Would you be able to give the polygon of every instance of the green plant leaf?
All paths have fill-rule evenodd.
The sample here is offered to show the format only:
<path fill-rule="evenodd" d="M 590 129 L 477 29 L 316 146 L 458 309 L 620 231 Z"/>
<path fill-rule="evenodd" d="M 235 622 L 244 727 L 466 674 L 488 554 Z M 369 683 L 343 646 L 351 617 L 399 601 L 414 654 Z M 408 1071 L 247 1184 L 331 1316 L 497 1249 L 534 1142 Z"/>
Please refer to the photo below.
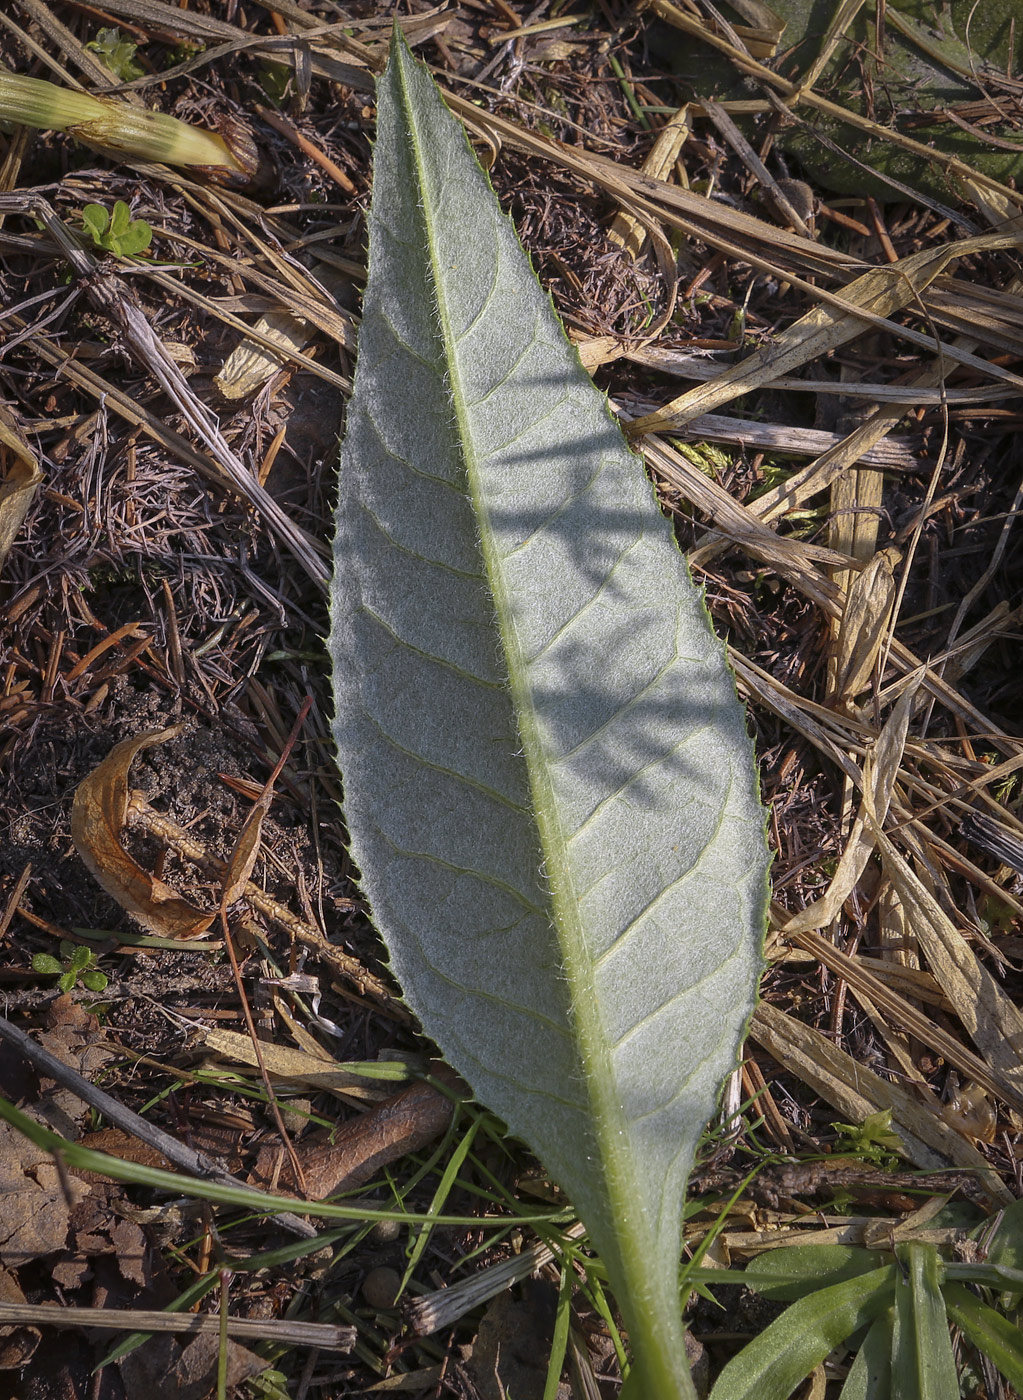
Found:
<path fill-rule="evenodd" d="M 1017 1326 L 1002 1314 L 981 1301 L 977 1296 L 960 1284 L 946 1284 L 943 1293 L 948 1316 L 975 1347 L 986 1355 L 1017 1392 L 1023 1393 L 1023 1334 Z"/>
<path fill-rule="evenodd" d="M 102 241 L 105 236 L 110 220 L 109 212 L 103 205 L 92 203 L 83 207 L 81 214 L 84 229 L 90 235 L 97 246 L 102 246 Z"/>
<path fill-rule="evenodd" d="M 152 229 L 145 220 L 132 220 L 129 206 L 123 201 L 119 200 L 115 202 L 108 233 L 103 245 L 118 256 L 133 256 L 148 248 L 152 240 Z"/>
<path fill-rule="evenodd" d="M 86 988 L 95 993 L 100 993 L 107 988 L 109 979 L 105 973 L 97 969 L 91 969 L 82 973 L 81 981 Z"/>
<path fill-rule="evenodd" d="M 882 1267 L 886 1259 L 884 1252 L 839 1245 L 807 1245 L 774 1249 L 759 1256 L 749 1264 L 741 1276 L 742 1283 L 769 1299 L 776 1301 L 793 1301 L 812 1291 L 846 1281 Z"/>
<path fill-rule="evenodd" d="M 133 59 L 137 49 L 137 44 L 125 38 L 117 28 L 101 28 L 93 41 L 88 42 L 84 47 L 96 53 L 107 68 L 122 82 L 129 82 L 142 76 L 144 69 Z"/>
<path fill-rule="evenodd" d="M 75 974 L 87 968 L 94 959 L 94 955 L 89 948 L 83 945 L 77 945 L 72 949 L 66 965 L 66 970 Z"/>
<path fill-rule="evenodd" d="M 31 965 L 34 971 L 40 974 L 50 976 L 56 976 L 62 973 L 63 969 L 62 964 L 50 954 L 39 953 L 32 956 Z"/>
<path fill-rule="evenodd" d="M 152 241 L 152 228 L 145 220 L 133 220 L 119 240 L 118 252 L 122 256 L 135 256 L 149 248 Z"/>
<path fill-rule="evenodd" d="M 409 1005 L 478 1096 L 538 1153 L 571 1197 L 605 1263 L 627 1324 L 635 1363 L 624 1393 L 655 1400 L 691 1396 L 677 1292 L 682 1194 L 698 1138 L 736 1056 L 760 977 L 767 859 L 750 743 L 722 648 L 643 473 L 583 370 L 465 138 L 428 77 L 397 37 L 379 88 L 369 260 L 357 375 L 342 456 L 330 641 L 337 708 L 335 727 L 353 855 Z"/>
<path fill-rule="evenodd" d="M 124 200 L 115 200 L 110 221 L 109 234 L 111 242 L 119 242 L 123 237 L 131 222 L 130 208 Z"/>
<path fill-rule="evenodd" d="M 129 204 L 121 200 L 116 200 L 111 214 L 100 204 L 90 204 L 83 207 L 82 214 L 83 228 L 96 247 L 120 257 L 136 255 L 146 250 L 152 242 L 152 228 L 145 220 L 132 220 Z"/>
<path fill-rule="evenodd" d="M 945 1303 L 942 1294 L 941 1261 L 935 1246 L 912 1241 L 899 1248 L 899 1256 L 905 1265 L 905 1277 L 900 1278 L 896 1291 L 895 1324 L 892 1351 L 892 1394 L 895 1400 L 959 1400 L 960 1392 L 957 1369 L 952 1349 Z"/>
<path fill-rule="evenodd" d="M 840 1136 L 835 1148 L 836 1152 L 853 1154 L 890 1170 L 896 1169 L 898 1159 L 896 1155 L 901 1146 L 901 1138 L 891 1130 L 892 1112 L 891 1108 L 868 1115 L 860 1126 L 836 1122 L 831 1125 Z"/>
<path fill-rule="evenodd" d="M 839 1400 L 889 1400 L 892 1394 L 891 1381 L 891 1359 L 894 1318 L 893 1309 L 888 1308 L 875 1319 L 854 1359 L 840 1393 Z"/>
<path fill-rule="evenodd" d="M 802 1379 L 853 1333 L 872 1322 L 893 1300 L 897 1270 L 895 1265 L 888 1265 L 830 1287 L 823 1288 L 792 1304 L 784 1313 L 726 1364 L 712 1389 L 710 1400 L 786 1400 Z"/>

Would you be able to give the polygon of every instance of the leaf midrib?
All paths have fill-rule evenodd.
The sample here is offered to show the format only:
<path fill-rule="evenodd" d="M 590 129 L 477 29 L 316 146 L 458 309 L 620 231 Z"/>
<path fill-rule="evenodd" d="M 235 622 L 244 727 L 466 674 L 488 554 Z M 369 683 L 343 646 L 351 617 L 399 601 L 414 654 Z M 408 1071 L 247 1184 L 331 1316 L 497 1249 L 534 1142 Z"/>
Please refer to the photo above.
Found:
<path fill-rule="evenodd" d="M 402 106 L 420 192 L 416 205 L 424 230 L 449 383 L 468 489 L 480 528 L 480 551 L 495 609 L 496 622 L 507 661 L 508 682 L 520 734 L 530 793 L 550 890 L 550 904 L 571 997 L 569 1015 L 574 1021 L 594 1134 L 600 1145 L 605 1188 L 613 1218 L 636 1221 L 637 1192 L 625 1145 L 629 1140 L 629 1123 L 617 1099 L 609 1041 L 599 1009 L 593 965 L 586 946 L 568 853 L 568 839 L 561 829 L 543 751 L 525 664 L 512 620 L 503 573 L 495 551 L 487 509 L 479 490 L 479 475 L 455 353 L 456 340 L 452 332 L 437 255 L 417 127 L 412 117 L 404 63 L 399 71 Z M 626 1258 L 622 1245 L 637 1244 L 635 1229 L 617 1239 L 623 1269 L 636 1282 L 644 1273 L 643 1245 L 635 1258 Z"/>

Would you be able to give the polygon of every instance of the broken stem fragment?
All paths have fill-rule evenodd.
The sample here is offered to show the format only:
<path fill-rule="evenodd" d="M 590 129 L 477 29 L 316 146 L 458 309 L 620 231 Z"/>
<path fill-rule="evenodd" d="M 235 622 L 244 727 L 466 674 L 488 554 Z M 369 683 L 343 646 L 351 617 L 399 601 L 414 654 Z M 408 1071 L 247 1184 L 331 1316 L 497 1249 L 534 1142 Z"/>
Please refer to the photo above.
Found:
<path fill-rule="evenodd" d="M 0 68 L 0 120 L 42 129 L 66 131 L 87 144 L 120 156 L 127 155 L 177 166 L 202 167 L 209 176 L 221 183 L 248 184 L 256 173 L 251 164 L 250 153 L 216 133 L 189 124 L 168 115 L 128 104 L 115 98 L 95 96 Z"/>

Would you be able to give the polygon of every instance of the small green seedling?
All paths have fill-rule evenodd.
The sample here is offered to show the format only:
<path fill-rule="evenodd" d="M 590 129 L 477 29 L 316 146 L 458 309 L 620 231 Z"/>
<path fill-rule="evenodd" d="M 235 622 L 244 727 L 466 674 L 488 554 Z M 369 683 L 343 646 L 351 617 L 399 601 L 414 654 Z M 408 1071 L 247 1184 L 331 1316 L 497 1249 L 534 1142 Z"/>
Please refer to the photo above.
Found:
<path fill-rule="evenodd" d="M 892 1110 L 888 1109 L 867 1116 L 861 1125 L 832 1123 L 832 1127 L 840 1136 L 835 1148 L 835 1154 L 856 1156 L 879 1169 L 891 1171 L 897 1168 L 901 1139 L 891 1129 Z"/>
<path fill-rule="evenodd" d="M 264 92 L 276 108 L 282 106 L 292 86 L 293 70 L 288 64 L 269 62 L 259 67 L 258 80 Z"/>
<path fill-rule="evenodd" d="M 108 985 L 108 976 L 96 966 L 98 960 L 96 954 L 86 946 L 74 944 L 63 939 L 60 944 L 60 960 L 47 953 L 40 953 L 33 956 L 32 967 L 38 974 L 58 977 L 57 986 L 61 993 L 69 993 L 79 981 L 88 990 L 97 993 L 104 991 Z"/>
<path fill-rule="evenodd" d="M 107 69 L 122 82 L 130 82 L 142 76 L 144 69 L 134 60 L 138 45 L 124 37 L 117 27 L 100 28 L 95 39 L 87 43 L 85 47 L 96 54 Z"/>
<path fill-rule="evenodd" d="M 119 200 L 114 203 L 112 215 L 103 205 L 89 204 L 82 209 L 82 220 L 84 232 L 90 237 L 95 247 L 119 257 L 136 256 L 149 248 L 152 241 L 152 228 L 143 220 L 132 220 L 129 206 L 123 201 Z"/>

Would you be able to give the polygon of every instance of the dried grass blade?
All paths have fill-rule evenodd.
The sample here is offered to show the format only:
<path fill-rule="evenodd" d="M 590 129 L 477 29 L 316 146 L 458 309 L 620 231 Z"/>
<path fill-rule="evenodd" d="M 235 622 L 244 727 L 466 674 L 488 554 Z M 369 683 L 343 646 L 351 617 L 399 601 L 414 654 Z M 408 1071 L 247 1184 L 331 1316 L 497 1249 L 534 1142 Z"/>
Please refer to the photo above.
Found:
<path fill-rule="evenodd" d="M 773 93 L 800 102 L 840 122 L 866 133 L 874 139 L 892 144 L 940 167 L 959 182 L 972 181 L 982 189 L 993 193 L 1018 210 L 1022 198 L 1018 192 L 972 168 L 956 156 L 946 155 L 922 142 L 917 141 L 893 127 L 886 126 L 821 97 L 811 88 L 789 80 L 758 61 L 719 33 L 704 20 L 695 18 L 668 0 L 649 0 L 649 7 L 672 26 L 723 53 L 740 72 L 759 79 Z"/>
<path fill-rule="evenodd" d="M 897 891 L 912 932 L 957 1015 L 989 1067 L 993 1091 L 1023 1113 L 1023 1015 L 979 959 L 947 914 L 882 831 L 874 829 L 887 876 Z"/>
<path fill-rule="evenodd" d="M 861 878 L 876 844 L 867 816 L 868 811 L 880 826 L 884 821 L 898 775 L 915 700 L 916 691 L 907 691 L 898 702 L 880 734 L 873 752 L 868 752 L 863 768 L 864 800 L 865 809 L 857 816 L 833 877 L 825 894 L 807 908 L 794 915 L 780 931 L 783 938 L 798 932 L 826 927 L 836 918 Z"/>
<path fill-rule="evenodd" d="M 836 452 L 845 447 L 850 440 L 820 429 L 791 427 L 715 414 L 705 414 L 672 431 L 672 436 L 693 443 L 718 442 L 758 451 L 814 457 L 818 459 L 808 471 L 816 473 L 825 452 Z M 906 441 L 890 441 L 878 447 L 868 448 L 853 459 L 880 470 L 916 470 L 918 463 Z M 762 497 L 744 507 L 762 518 L 771 518 L 760 508 Z M 820 488 L 815 479 L 807 495 L 815 494 Z M 852 553 L 833 545 L 841 553 Z"/>
<path fill-rule="evenodd" d="M 304 347 L 322 327 L 291 312 L 270 310 L 254 325 L 245 322 L 220 300 L 211 299 L 176 279 L 167 277 L 156 269 L 148 269 L 148 280 L 199 308 L 204 314 L 215 318 L 238 333 L 242 340 L 215 379 L 216 387 L 226 398 L 235 399 L 255 390 L 282 368 L 295 366 L 331 384 L 345 395 L 351 393 L 351 380 L 302 352 Z M 281 287 L 273 300 L 288 305 L 293 304 L 291 290 Z M 354 345 L 354 332 L 332 336 L 341 345 Z M 244 297 L 237 299 L 246 310 Z"/>
<path fill-rule="evenodd" d="M 827 27 L 819 53 L 805 73 L 801 76 L 800 85 L 805 88 L 812 88 L 817 79 L 827 66 L 836 48 L 843 38 L 848 27 L 864 4 L 865 0 L 841 0 Z"/>
<path fill-rule="evenodd" d="M 728 145 L 733 149 L 763 189 L 767 191 L 771 200 L 784 220 L 799 233 L 809 238 L 812 234 L 800 212 L 796 210 L 785 191 L 764 164 L 757 153 L 729 115 L 720 104 L 705 98 L 702 102 L 703 109 Z"/>
<path fill-rule="evenodd" d="M 849 566 L 848 559 L 829 550 L 795 540 L 783 538 L 764 525 L 751 511 L 693 465 L 685 455 L 673 448 L 660 436 L 654 435 L 642 441 L 643 456 L 654 473 L 678 488 L 697 509 L 707 514 L 726 537 L 774 568 L 815 602 L 829 615 L 837 614 L 840 605 L 837 589 L 814 566 L 819 563 L 835 567 Z"/>
<path fill-rule="evenodd" d="M 353 1098 L 372 1102 L 384 1098 L 389 1091 L 378 1089 L 334 1062 L 318 1059 L 300 1050 L 263 1040 L 260 1044 L 266 1071 L 283 1081 L 309 1086 L 337 1094 L 347 1102 Z M 260 1068 L 249 1035 L 220 1028 L 197 1025 L 195 1031 L 209 1050 L 238 1064 Z"/>
<path fill-rule="evenodd" d="M 659 180 L 667 180 L 690 133 L 690 128 L 687 120 L 688 104 L 683 104 L 660 131 L 641 168 L 644 174 Z M 629 212 L 626 206 L 616 217 L 608 233 L 610 240 L 622 248 L 634 259 L 639 256 L 647 236 L 647 225 Z"/>
<path fill-rule="evenodd" d="M 889 402 L 911 407 L 942 404 L 959 405 L 987 403 L 1021 396 L 1023 389 L 1001 386 L 939 389 L 925 385 L 925 375 L 905 384 L 887 384 L 871 381 L 848 382 L 782 377 L 773 381 L 773 388 L 817 395 L 830 395 L 876 403 Z M 629 347 L 623 354 L 630 361 L 673 376 L 698 382 L 706 382 L 715 378 L 722 363 L 691 353 L 652 345 L 643 347 Z"/>
<path fill-rule="evenodd" d="M 108 13 L 124 17 L 143 28 L 166 36 L 189 37 L 204 41 L 242 39 L 252 37 L 234 25 L 213 18 L 194 9 L 185 9 L 157 0 L 113 0 L 103 7 Z"/>
<path fill-rule="evenodd" d="M 79 1307 L 0 1302 L 0 1323 L 6 1327 L 29 1324 L 59 1327 L 76 1327 L 192 1335 L 217 1335 L 222 1324 L 219 1316 L 195 1313 L 178 1314 L 153 1310 Z M 241 1318 L 227 1318 L 227 1332 L 233 1338 L 266 1341 L 279 1345 L 304 1346 L 346 1352 L 355 1345 L 356 1327 L 288 1320 Z"/>
<path fill-rule="evenodd" d="M 850 560 L 831 551 L 781 538 L 764 526 L 751 509 L 740 504 L 656 434 L 642 442 L 644 456 L 655 474 L 676 485 L 697 508 L 709 515 L 724 537 L 747 551 L 751 556 L 768 563 L 830 617 L 837 615 L 842 605 L 838 589 L 812 566 L 811 560 L 838 567 L 848 566 Z M 896 638 L 891 643 L 890 658 L 905 675 L 896 688 L 888 687 L 888 698 L 922 678 L 922 686 L 969 728 L 986 735 L 991 745 L 1008 756 L 1023 752 L 1023 743 L 1009 736 Z M 807 702 L 773 681 L 737 653 L 732 653 L 733 664 L 768 705 L 803 732 L 802 717 Z M 828 744 L 822 749 L 847 772 L 847 760 Z"/>
<path fill-rule="evenodd" d="M 840 346 L 860 334 L 878 318 L 885 319 L 919 299 L 931 282 L 956 258 L 993 247 L 1013 245 L 998 235 L 982 235 L 960 242 L 922 250 L 895 263 L 871 269 L 843 290 L 841 310 L 832 305 L 817 306 L 775 336 L 774 340 L 706 384 L 694 387 L 655 413 L 633 421 L 629 432 L 637 435 L 684 423 L 703 413 L 707 413 L 741 395 L 761 387 Z M 867 313 L 862 320 L 856 312 Z"/>
<path fill-rule="evenodd" d="M 857 994 L 861 992 L 894 1023 L 937 1052 L 958 1070 L 994 1095 L 1011 1103 L 1013 1107 L 1019 1108 L 1019 1097 L 1011 1090 L 1007 1092 L 998 1082 L 984 1060 L 898 994 L 887 987 L 857 959 L 842 952 L 814 930 L 791 934 L 791 941 L 809 952 L 838 977 L 847 982 Z"/>
<path fill-rule="evenodd" d="M 390 1018 L 402 1024 L 410 1019 L 383 981 L 341 948 L 333 944 L 312 924 L 298 917 L 256 884 L 250 883 L 244 888 L 244 897 L 251 906 L 286 932 L 294 941 L 315 952 L 325 966 L 356 987 L 361 995 L 369 995 L 386 1008 Z M 192 834 L 149 806 L 137 793 L 129 802 L 128 819 L 165 843 L 185 859 L 197 865 L 215 879 L 224 880 L 228 864 L 209 854 L 197 841 Z"/>
<path fill-rule="evenodd" d="M 880 473 L 857 469 L 842 473 L 832 484 L 828 529 L 828 543 L 835 551 L 867 564 L 875 555 L 885 480 Z M 835 582 L 843 592 L 847 592 L 853 575 L 844 569 L 835 575 Z"/>
<path fill-rule="evenodd" d="M 47 201 L 37 196 L 0 196 L 0 212 L 35 213 L 77 275 L 84 279 L 88 295 L 100 312 L 110 316 L 123 333 L 128 346 L 151 373 L 215 460 L 221 472 L 241 497 L 252 505 L 316 583 L 325 583 L 327 574 L 322 547 L 299 529 L 239 459 L 223 435 L 215 417 L 199 399 L 152 328 L 127 283 L 113 272 L 100 279 L 95 276 L 96 262 L 68 232 Z"/>
<path fill-rule="evenodd" d="M 750 504 L 749 511 L 768 522 L 781 518 L 790 511 L 798 508 L 838 480 L 856 463 L 867 460 L 890 430 L 905 414 L 902 406 L 882 405 L 867 420 L 824 451 L 818 458 Z M 711 541 L 700 545 L 691 557 L 691 561 L 705 567 L 722 551 L 720 542 Z"/>
<path fill-rule="evenodd" d="M 617 201 L 638 210 L 653 221 L 667 223 L 729 255 L 753 262 L 756 267 L 787 278 L 812 297 L 827 295 L 800 278 L 816 272 L 829 277 L 863 268 L 863 261 L 822 246 L 809 239 L 675 185 L 652 178 L 608 158 L 544 137 L 491 111 L 483 116 L 470 101 L 444 90 L 445 101 L 471 129 L 491 129 L 506 145 L 565 169 L 590 184 L 595 184 Z"/>
<path fill-rule="evenodd" d="M 183 436 L 115 385 L 80 362 L 44 335 L 32 334 L 24 341 L 41 360 L 57 369 L 69 381 L 132 425 L 140 428 L 177 460 L 190 466 L 203 477 L 223 489 L 232 485 L 216 461 L 196 448 Z M 19 317 L 9 316 L 8 323 L 19 329 L 26 329 L 28 324 Z M 325 564 L 321 572 L 321 583 L 326 584 L 327 572 Z"/>
<path fill-rule="evenodd" d="M 824 723 L 814 715 L 804 700 L 758 667 L 730 645 L 728 652 L 729 660 L 738 677 L 742 688 L 758 697 L 765 706 L 807 739 L 857 785 L 863 784 L 861 770 L 845 750 L 845 736 L 829 733 L 826 723 L 838 717 L 825 711 L 821 712 L 828 718 Z"/>
<path fill-rule="evenodd" d="M 884 1081 L 821 1034 L 764 1001 L 754 1014 L 750 1033 L 785 1069 L 795 1074 L 841 1112 L 849 1122 L 863 1122 L 870 1114 L 888 1109 L 892 1110 L 892 1128 L 900 1138 L 907 1157 L 919 1167 L 938 1171 L 950 1164 L 977 1172 L 979 1184 L 999 1205 L 1009 1204 L 1014 1198 L 980 1152 L 899 1084 Z"/>
<path fill-rule="evenodd" d="M 734 0 L 731 7 L 750 25 L 762 30 L 766 39 L 770 38 L 775 49 L 785 29 L 785 23 L 775 11 L 759 0 Z"/>
<path fill-rule="evenodd" d="M 893 566 L 898 561 L 898 550 L 886 549 L 876 554 L 861 573 L 852 574 L 840 623 L 837 629 L 835 666 L 834 698 L 837 704 L 850 707 L 857 695 L 867 687 L 874 671 L 892 611 L 896 589 Z"/>

